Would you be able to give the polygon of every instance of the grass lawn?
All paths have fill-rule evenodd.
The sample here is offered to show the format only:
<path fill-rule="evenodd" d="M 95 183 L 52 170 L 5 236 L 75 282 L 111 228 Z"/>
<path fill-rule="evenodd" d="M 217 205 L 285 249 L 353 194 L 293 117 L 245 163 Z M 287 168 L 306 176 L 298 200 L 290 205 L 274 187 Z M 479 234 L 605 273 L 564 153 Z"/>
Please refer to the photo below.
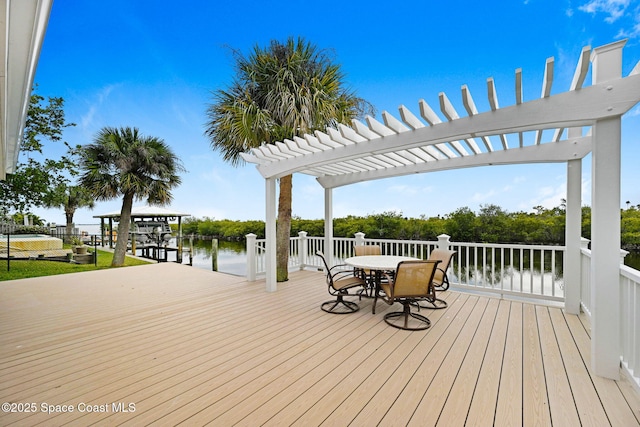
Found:
<path fill-rule="evenodd" d="M 110 268 L 111 262 L 114 255 L 110 252 L 98 250 L 97 265 L 91 264 L 76 264 L 65 262 L 60 262 L 36 260 L 10 260 L 10 271 L 7 271 L 7 264 L 6 259 L 0 260 L 0 281 L 12 280 L 26 278 L 54 275 Z M 125 266 L 131 266 L 148 264 L 150 262 L 127 256 L 125 259 Z"/>

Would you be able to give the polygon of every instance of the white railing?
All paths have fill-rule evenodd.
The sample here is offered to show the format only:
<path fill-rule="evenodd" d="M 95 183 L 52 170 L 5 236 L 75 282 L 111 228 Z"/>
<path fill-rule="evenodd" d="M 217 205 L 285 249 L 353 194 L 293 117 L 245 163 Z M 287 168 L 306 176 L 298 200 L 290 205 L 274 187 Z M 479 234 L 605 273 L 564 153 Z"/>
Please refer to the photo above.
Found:
<path fill-rule="evenodd" d="M 623 264 L 627 252 L 622 250 L 620 260 L 620 299 L 621 303 L 619 311 L 620 321 L 621 355 L 622 368 L 636 385 L 636 389 L 640 389 L 640 272 Z M 581 250 L 581 306 L 584 313 L 591 319 L 591 279 L 590 274 L 591 252 L 587 247 L 589 240 L 583 239 L 583 246 Z"/>
<path fill-rule="evenodd" d="M 357 233 L 355 238 L 333 238 L 333 265 L 341 264 L 344 259 L 354 255 L 353 245 L 368 244 L 380 245 L 384 254 L 410 256 L 426 259 L 435 247 L 451 248 L 457 252 L 448 273 L 452 288 L 494 293 L 536 300 L 564 301 L 563 263 L 566 249 L 562 246 L 468 243 L 450 242 L 447 235 L 439 236 L 439 241 L 417 241 L 374 239 L 365 239 L 363 233 Z M 627 251 L 621 251 L 620 282 L 620 294 L 622 303 L 620 308 L 621 358 L 623 368 L 640 389 L 640 272 L 622 264 Z M 315 255 L 317 251 L 327 252 L 324 248 L 325 241 L 323 237 L 309 237 L 304 231 L 297 237 L 291 238 L 289 265 L 290 269 L 323 269 L 322 261 Z M 248 270 L 248 280 L 255 280 L 257 275 L 265 273 L 265 241 L 250 234 L 247 238 Z M 581 293 L 580 302 L 582 311 L 591 317 L 591 299 L 590 274 L 591 252 L 588 248 L 589 240 L 583 239 L 581 250 Z"/>
<path fill-rule="evenodd" d="M 365 239 L 363 233 L 357 233 L 354 238 L 334 238 L 332 265 L 341 264 L 344 259 L 354 255 L 353 249 L 354 245 L 373 244 L 381 246 L 383 254 L 399 255 L 427 259 L 432 250 L 438 247 L 450 248 L 457 251 L 448 274 L 452 286 L 471 290 L 562 302 L 564 298 L 564 284 L 562 274 L 562 266 L 565 248 L 561 246 L 490 244 L 472 243 L 452 243 L 446 235 L 439 236 L 439 241 L 398 240 L 380 239 Z M 323 269 L 322 260 L 314 254 L 318 251 L 327 252 L 324 248 L 325 241 L 323 237 L 309 237 L 304 231 L 299 236 L 291 238 L 289 264 L 290 269 Z M 253 281 L 257 275 L 264 274 L 266 265 L 264 258 L 265 241 L 250 234 L 247 239 L 248 266 L 255 265 L 255 272 L 249 271 L 248 278 Z"/>
<path fill-rule="evenodd" d="M 457 251 L 456 258 L 452 267 L 453 276 L 449 275 L 450 280 L 458 287 L 471 290 L 562 302 L 564 297 L 563 263 L 565 246 L 498 244 L 466 243 L 451 243 L 451 248 Z"/>
<path fill-rule="evenodd" d="M 620 315 L 621 317 L 621 359 L 623 367 L 636 384 L 636 388 L 640 390 L 640 272 L 627 266 L 621 265 L 620 295 L 621 305 Z"/>

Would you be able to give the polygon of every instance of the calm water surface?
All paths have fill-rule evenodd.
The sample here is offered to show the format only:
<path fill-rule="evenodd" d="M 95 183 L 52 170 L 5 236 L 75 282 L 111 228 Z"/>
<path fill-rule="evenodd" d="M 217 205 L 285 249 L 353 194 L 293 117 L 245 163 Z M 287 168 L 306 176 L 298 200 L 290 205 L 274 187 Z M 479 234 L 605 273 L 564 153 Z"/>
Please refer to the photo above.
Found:
<path fill-rule="evenodd" d="M 218 241 L 218 271 L 230 274 L 246 276 L 246 247 L 244 242 L 236 242 Z M 210 270 L 212 269 L 212 260 L 211 255 L 212 249 L 212 242 L 204 240 L 194 240 L 194 247 L 193 266 L 199 268 Z M 629 252 L 625 259 L 625 264 L 640 271 L 640 251 Z M 188 247 L 189 243 L 188 239 L 185 239 L 184 247 Z M 188 263 L 188 258 L 184 258 L 183 263 Z"/>
<path fill-rule="evenodd" d="M 246 247 L 244 242 L 236 242 L 218 241 L 218 271 L 225 273 L 242 276 L 246 276 Z M 194 240 L 193 245 L 193 260 L 192 262 L 194 267 L 212 270 L 212 242 L 204 240 Z M 185 238 L 184 246 L 189 248 L 189 240 Z M 188 258 L 184 257 L 183 263 L 188 263 Z"/>

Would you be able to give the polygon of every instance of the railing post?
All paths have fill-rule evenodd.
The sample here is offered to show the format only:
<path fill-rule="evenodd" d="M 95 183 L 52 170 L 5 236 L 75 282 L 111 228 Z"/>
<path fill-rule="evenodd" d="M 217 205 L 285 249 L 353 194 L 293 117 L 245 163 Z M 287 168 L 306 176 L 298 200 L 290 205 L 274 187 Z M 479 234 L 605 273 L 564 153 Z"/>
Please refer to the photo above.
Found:
<path fill-rule="evenodd" d="M 256 243 L 257 235 L 252 233 L 246 235 L 246 245 L 247 267 L 247 280 L 251 282 L 256 280 Z"/>
<path fill-rule="evenodd" d="M 308 241 L 307 237 L 308 233 L 305 231 L 301 231 L 298 233 L 299 239 L 299 252 L 298 256 L 299 260 L 300 270 L 303 270 L 306 266 L 308 250 Z"/>
<path fill-rule="evenodd" d="M 628 251 L 621 249 L 620 250 L 620 264 L 623 265 L 624 265 L 624 261 L 625 257 L 630 253 Z"/>
<path fill-rule="evenodd" d="M 581 249 L 588 249 L 590 241 L 590 240 L 583 237 L 581 237 L 580 246 Z"/>
<path fill-rule="evenodd" d="M 449 250 L 450 246 L 450 236 L 445 234 L 442 234 L 438 236 L 438 241 L 437 245 L 438 249 Z"/>
<path fill-rule="evenodd" d="M 364 245 L 365 241 L 365 233 L 360 232 L 356 232 L 358 233 L 355 233 L 355 246 L 359 246 Z"/>
<path fill-rule="evenodd" d="M 582 278 L 581 273 L 581 259 L 580 244 L 582 221 L 581 195 L 582 189 L 582 159 L 574 159 L 567 162 L 567 189 L 565 219 L 565 246 L 563 272 L 565 288 L 564 293 L 564 299 L 565 311 L 570 314 L 579 314 L 580 310 L 581 282 Z M 582 136 L 582 128 L 569 128 L 568 133 L 568 138 L 577 138 Z"/>

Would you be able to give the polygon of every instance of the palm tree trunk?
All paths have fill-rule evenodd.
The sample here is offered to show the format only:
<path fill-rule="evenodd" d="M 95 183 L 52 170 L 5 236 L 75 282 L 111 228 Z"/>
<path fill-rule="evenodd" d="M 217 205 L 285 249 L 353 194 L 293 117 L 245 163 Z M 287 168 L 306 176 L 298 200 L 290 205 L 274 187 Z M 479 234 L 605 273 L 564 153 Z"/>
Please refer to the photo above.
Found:
<path fill-rule="evenodd" d="M 124 265 L 124 261 L 126 253 L 131 218 L 131 214 L 134 196 L 134 192 L 129 192 L 124 194 L 117 234 L 117 242 L 114 250 L 114 254 L 111 266 L 116 267 Z"/>
<path fill-rule="evenodd" d="M 65 210 L 66 226 L 65 232 L 66 234 L 66 243 L 68 243 L 71 241 L 73 225 L 73 220 L 74 212 L 70 212 Z"/>
<path fill-rule="evenodd" d="M 279 201 L 277 227 L 277 247 L 276 276 L 277 282 L 283 282 L 288 280 L 288 263 L 289 247 L 291 227 L 292 205 L 292 175 L 288 175 L 280 178 L 279 189 Z"/>

